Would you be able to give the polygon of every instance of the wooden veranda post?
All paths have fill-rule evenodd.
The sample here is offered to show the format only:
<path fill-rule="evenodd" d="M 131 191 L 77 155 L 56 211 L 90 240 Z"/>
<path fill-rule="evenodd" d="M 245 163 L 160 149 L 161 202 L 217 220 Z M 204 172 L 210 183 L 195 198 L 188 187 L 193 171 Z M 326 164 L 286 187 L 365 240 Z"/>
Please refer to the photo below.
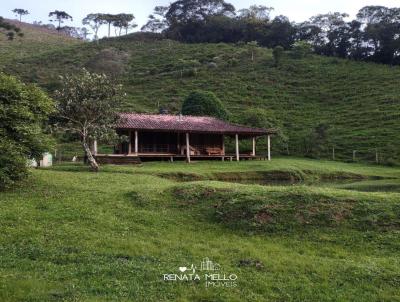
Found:
<path fill-rule="evenodd" d="M 267 153 L 268 157 L 268 161 L 272 160 L 271 159 L 271 142 L 270 135 L 268 135 L 267 137 L 267 141 L 268 155 Z"/>
<path fill-rule="evenodd" d="M 240 160 L 239 155 L 239 138 L 238 134 L 235 135 L 236 147 L 236 160 L 238 161 Z"/>
<path fill-rule="evenodd" d="M 252 148 L 253 146 L 252 151 L 252 156 L 255 156 L 256 154 L 256 139 L 257 138 L 253 137 L 252 142 Z"/>
<path fill-rule="evenodd" d="M 129 135 L 128 150 L 128 154 L 131 154 L 132 152 L 132 131 L 129 131 Z"/>
<path fill-rule="evenodd" d="M 135 135 L 134 148 L 135 148 L 134 150 L 136 156 L 138 153 L 138 131 L 135 131 Z"/>
<path fill-rule="evenodd" d="M 190 148 L 189 133 L 186 133 L 186 154 L 187 162 L 190 163 Z"/>

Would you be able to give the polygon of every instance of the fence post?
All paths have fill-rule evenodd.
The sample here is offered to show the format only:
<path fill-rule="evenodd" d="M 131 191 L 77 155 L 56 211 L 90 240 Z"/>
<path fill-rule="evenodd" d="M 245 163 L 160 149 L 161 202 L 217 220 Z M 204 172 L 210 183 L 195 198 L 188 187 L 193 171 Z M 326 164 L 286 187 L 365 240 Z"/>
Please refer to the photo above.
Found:
<path fill-rule="evenodd" d="M 379 159 L 378 148 L 375 148 L 375 155 L 376 163 L 379 164 Z"/>
<path fill-rule="evenodd" d="M 335 149 L 333 146 L 332 151 L 332 159 L 335 160 Z"/>
<path fill-rule="evenodd" d="M 356 161 L 356 154 L 357 150 L 353 150 L 353 161 Z"/>

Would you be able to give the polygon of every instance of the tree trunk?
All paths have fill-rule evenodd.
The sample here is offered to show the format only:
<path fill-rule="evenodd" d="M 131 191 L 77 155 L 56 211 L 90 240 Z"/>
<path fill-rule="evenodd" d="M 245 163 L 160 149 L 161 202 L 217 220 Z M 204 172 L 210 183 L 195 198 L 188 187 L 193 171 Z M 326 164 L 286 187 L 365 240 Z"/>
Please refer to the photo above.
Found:
<path fill-rule="evenodd" d="M 99 167 L 94 157 L 93 156 L 89 146 L 85 140 L 82 142 L 83 146 L 83 147 L 87 156 L 88 161 L 92 171 L 94 172 L 98 172 L 99 168 Z"/>
<path fill-rule="evenodd" d="M 108 23 L 108 37 L 110 37 L 111 23 Z"/>
<path fill-rule="evenodd" d="M 96 40 L 97 46 L 99 44 L 98 29 L 95 30 L 95 35 L 94 39 Z"/>

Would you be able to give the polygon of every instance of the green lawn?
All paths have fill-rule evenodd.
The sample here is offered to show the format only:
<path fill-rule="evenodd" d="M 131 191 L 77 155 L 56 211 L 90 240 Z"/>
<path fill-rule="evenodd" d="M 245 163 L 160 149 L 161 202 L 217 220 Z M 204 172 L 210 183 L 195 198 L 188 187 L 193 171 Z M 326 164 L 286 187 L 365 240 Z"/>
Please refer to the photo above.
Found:
<path fill-rule="evenodd" d="M 303 180 L 325 178 L 381 178 L 382 185 L 396 182 L 400 177 L 400 169 L 375 166 L 283 158 L 271 162 L 257 161 L 234 163 L 227 162 L 169 163 L 146 163 L 141 166 L 104 166 L 99 174 L 87 173 L 87 168 L 80 165 L 62 164 L 50 169 L 33 170 L 29 180 L 14 190 L 0 194 L 0 301 L 400 301 L 400 194 L 395 192 L 361 192 L 317 185 L 275 186 L 248 185 L 216 181 L 222 179 L 271 177 L 278 175 L 291 175 Z M 163 281 L 163 274 L 178 273 L 178 267 L 197 264 L 206 256 L 221 265 L 221 272 L 237 275 L 236 286 L 228 288 L 218 287 L 206 287 L 203 281 L 183 282 Z"/>

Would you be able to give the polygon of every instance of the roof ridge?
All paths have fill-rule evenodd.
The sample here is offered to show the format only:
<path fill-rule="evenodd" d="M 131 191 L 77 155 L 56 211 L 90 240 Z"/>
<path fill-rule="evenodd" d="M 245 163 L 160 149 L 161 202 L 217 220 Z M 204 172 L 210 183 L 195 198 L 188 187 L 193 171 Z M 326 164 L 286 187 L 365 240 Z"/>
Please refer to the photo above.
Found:
<path fill-rule="evenodd" d="M 207 118 L 214 119 L 226 122 L 226 121 L 223 120 L 216 117 L 210 116 L 197 116 L 193 115 L 175 114 L 164 114 L 150 113 L 146 113 L 128 112 L 121 112 L 118 114 L 127 114 L 138 115 L 155 116 L 169 116 L 173 117 L 177 116 L 179 117 L 180 115 L 184 117 L 202 118 Z"/>
<path fill-rule="evenodd" d="M 247 126 L 226 121 L 217 118 L 208 116 L 199 116 L 185 115 L 180 118 L 181 115 L 144 113 L 128 112 L 120 112 L 121 120 L 117 127 L 123 129 L 141 129 L 167 131 L 167 130 L 178 131 L 188 131 L 210 133 L 256 135 L 263 135 L 276 133 L 276 129 L 267 129 Z"/>

